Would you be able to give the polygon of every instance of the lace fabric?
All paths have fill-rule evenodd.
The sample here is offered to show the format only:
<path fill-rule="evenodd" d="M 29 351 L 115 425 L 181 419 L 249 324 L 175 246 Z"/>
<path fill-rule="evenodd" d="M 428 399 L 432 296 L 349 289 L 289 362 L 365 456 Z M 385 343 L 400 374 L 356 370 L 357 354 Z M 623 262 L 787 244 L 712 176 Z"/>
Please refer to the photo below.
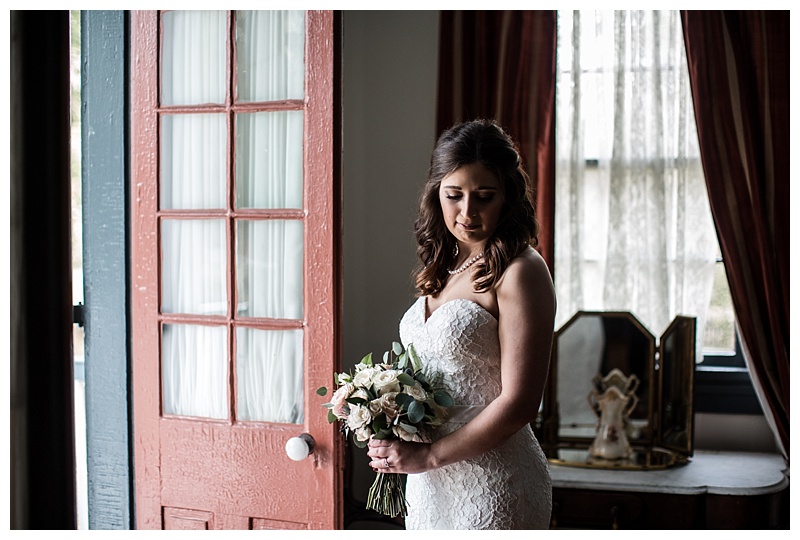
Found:
<path fill-rule="evenodd" d="M 502 445 L 479 456 L 424 473 L 409 475 L 406 489 L 409 511 L 406 521 L 406 529 L 545 529 L 549 527 L 552 502 L 552 488 L 547 461 L 530 427 L 526 426 Z M 500 394 L 500 348 L 496 319 L 477 303 L 464 299 L 453 300 L 441 305 L 426 321 L 426 299 L 422 297 L 410 307 L 400 322 L 400 337 L 405 346 L 412 342 L 430 378 L 449 391 L 458 407 L 478 407 L 487 405 Z M 435 440 L 462 427 L 463 422 L 449 422 L 430 434 L 430 439 Z"/>

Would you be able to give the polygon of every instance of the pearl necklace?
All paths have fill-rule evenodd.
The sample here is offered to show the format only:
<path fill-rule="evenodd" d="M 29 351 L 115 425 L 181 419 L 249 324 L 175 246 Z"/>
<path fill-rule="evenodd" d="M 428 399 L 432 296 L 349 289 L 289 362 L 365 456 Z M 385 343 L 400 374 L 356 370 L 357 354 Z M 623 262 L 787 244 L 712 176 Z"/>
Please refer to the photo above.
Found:
<path fill-rule="evenodd" d="M 468 260 L 455 270 L 448 270 L 449 275 L 455 275 L 460 273 L 464 271 L 474 264 L 485 255 L 482 252 Z"/>

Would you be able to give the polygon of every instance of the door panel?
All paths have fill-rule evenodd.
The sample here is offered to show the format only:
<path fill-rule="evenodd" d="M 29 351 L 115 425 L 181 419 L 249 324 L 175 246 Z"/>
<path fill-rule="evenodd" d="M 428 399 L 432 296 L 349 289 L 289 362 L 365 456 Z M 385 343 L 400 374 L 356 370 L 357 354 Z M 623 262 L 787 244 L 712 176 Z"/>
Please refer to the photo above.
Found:
<path fill-rule="evenodd" d="M 214 529 L 236 528 L 339 529 L 342 523 L 342 443 L 336 428 L 328 423 L 314 390 L 329 383 L 332 372 L 340 370 L 339 192 L 335 152 L 337 121 L 334 16 L 332 12 L 132 12 L 132 279 L 133 389 L 137 528 Z M 316 440 L 314 452 L 302 462 L 291 461 L 284 452 L 286 440 L 306 432 Z"/>

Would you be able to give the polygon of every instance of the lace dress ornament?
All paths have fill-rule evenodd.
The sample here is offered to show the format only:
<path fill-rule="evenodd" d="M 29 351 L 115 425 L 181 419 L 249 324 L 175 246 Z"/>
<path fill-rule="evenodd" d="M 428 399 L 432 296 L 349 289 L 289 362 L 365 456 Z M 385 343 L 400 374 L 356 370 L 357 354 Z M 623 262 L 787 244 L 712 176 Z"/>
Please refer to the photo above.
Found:
<path fill-rule="evenodd" d="M 405 529 L 470 529 L 548 529 L 552 504 L 552 489 L 548 463 L 530 426 L 526 425 L 502 445 L 476 457 L 423 473 L 408 475 L 406 491 L 408 510 Z M 453 300 L 439 306 L 426 321 L 426 297 L 420 297 L 403 316 L 399 325 L 400 338 L 404 345 L 413 344 L 431 380 L 443 386 L 455 400 L 455 413 L 447 423 L 428 435 L 432 441 L 456 430 L 499 395 L 501 390 L 500 365 L 500 349 L 497 320 L 480 305 L 468 299 Z"/>

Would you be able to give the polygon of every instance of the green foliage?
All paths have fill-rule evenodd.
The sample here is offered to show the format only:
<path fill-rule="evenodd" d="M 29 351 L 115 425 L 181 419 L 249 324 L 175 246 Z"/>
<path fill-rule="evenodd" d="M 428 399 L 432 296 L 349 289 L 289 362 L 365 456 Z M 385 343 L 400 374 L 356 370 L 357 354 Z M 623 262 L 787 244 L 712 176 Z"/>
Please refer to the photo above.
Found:
<path fill-rule="evenodd" d="M 451 397 L 449 393 L 443 390 L 437 390 L 434 394 L 434 399 L 437 404 L 443 407 L 452 407 L 454 404 L 453 398 Z"/>

